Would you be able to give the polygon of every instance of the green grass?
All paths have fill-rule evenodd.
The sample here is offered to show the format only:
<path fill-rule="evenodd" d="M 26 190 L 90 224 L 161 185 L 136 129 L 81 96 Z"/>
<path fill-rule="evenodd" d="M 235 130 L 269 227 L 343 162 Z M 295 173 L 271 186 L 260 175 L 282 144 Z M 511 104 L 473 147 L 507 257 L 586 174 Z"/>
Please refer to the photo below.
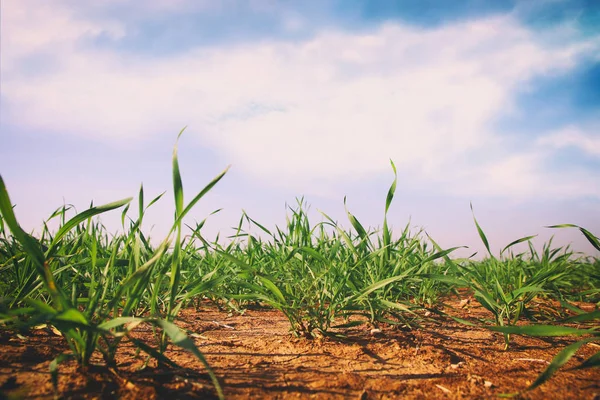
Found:
<path fill-rule="evenodd" d="M 502 334 L 509 350 L 510 335 L 589 335 L 562 351 L 531 388 L 541 385 L 585 343 L 599 340 L 598 311 L 586 314 L 570 303 L 576 299 L 600 304 L 600 261 L 546 243 L 540 253 L 531 245 L 532 235 L 511 242 L 497 255 L 492 254 L 487 237 L 474 216 L 475 226 L 488 253 L 484 260 L 450 258 L 458 247 L 443 249 L 423 231 L 412 233 L 408 225 L 394 233 L 386 217 L 398 185 L 395 165 L 391 163 L 394 178 L 385 198 L 382 230 L 366 229 L 344 200 L 350 230 L 324 213 L 317 224 L 309 220 L 308 204 L 299 198 L 295 207 L 289 207 L 286 224 L 269 229 L 243 212 L 238 226 L 227 240 L 207 240 L 201 233 L 206 219 L 192 227 L 182 224 L 186 214 L 227 174 L 225 169 L 186 203 L 175 145 L 172 162 L 175 215 L 168 235 L 156 247 L 143 231 L 144 213 L 158 201 L 163 201 L 164 192 L 146 204 L 143 186 L 139 189 L 136 208 L 132 198 L 90 208 L 77 214 L 68 206 L 60 207 L 48 218 L 37 238 L 23 230 L 16 219 L 5 182 L 0 178 L 0 328 L 24 330 L 42 324 L 52 325 L 62 333 L 71 351 L 59 356 L 50 366 L 55 378 L 59 363 L 71 357 L 84 369 L 95 352 L 102 355 L 106 364 L 113 367 L 123 338 L 127 338 L 162 365 L 175 365 L 164 354 L 169 341 L 193 353 L 203 363 L 213 381 L 218 396 L 223 397 L 219 381 L 194 343 L 175 324 L 180 310 L 208 298 L 218 307 L 242 313 L 249 304 L 259 303 L 280 310 L 289 320 L 291 334 L 304 337 L 343 336 L 346 328 L 360 324 L 395 324 L 407 329 L 418 329 L 426 309 L 436 310 L 450 294 L 465 288 L 490 312 L 490 319 L 479 324 Z M 121 210 L 122 233 L 110 235 L 97 216 Z M 142 342 L 130 334 L 141 323 L 153 326 L 155 342 Z M 539 299 L 553 299 L 572 312 L 571 320 L 558 309 L 549 313 L 539 309 Z M 569 224 L 550 227 L 578 229 L 600 251 L 598 237 L 583 228 Z M 581 368 L 598 367 L 598 354 L 580 364 Z M 528 251 L 513 254 L 515 244 L 528 244 Z M 53 233 L 47 227 L 52 220 L 61 226 Z M 575 322 L 586 325 L 574 330 L 569 324 Z M 254 227 L 261 235 L 251 234 Z"/>

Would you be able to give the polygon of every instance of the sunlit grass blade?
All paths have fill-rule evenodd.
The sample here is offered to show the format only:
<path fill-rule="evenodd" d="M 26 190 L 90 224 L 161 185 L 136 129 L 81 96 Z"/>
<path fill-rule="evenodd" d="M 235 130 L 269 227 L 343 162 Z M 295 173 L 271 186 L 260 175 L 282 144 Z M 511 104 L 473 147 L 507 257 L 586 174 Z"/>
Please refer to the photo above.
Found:
<path fill-rule="evenodd" d="M 373 292 L 386 286 L 390 284 L 406 278 L 408 275 L 416 269 L 416 267 L 413 267 L 406 270 L 403 274 L 396 276 L 390 277 L 374 283 L 366 288 L 360 293 L 355 296 L 356 300 L 360 300 L 364 298 Z"/>
<path fill-rule="evenodd" d="M 59 228 L 55 236 L 46 253 L 47 257 L 52 255 L 56 247 L 64 235 L 65 235 L 73 228 L 92 217 L 100 214 L 123 206 L 129 203 L 132 199 L 132 197 L 107 204 L 100 206 L 92 207 L 76 215 Z"/>
<path fill-rule="evenodd" d="M 473 207 L 471 202 L 470 207 L 473 215 L 473 219 L 480 237 L 486 248 L 490 257 L 495 258 L 490 249 L 489 243 L 487 238 L 486 236 L 475 217 Z"/>
<path fill-rule="evenodd" d="M 361 239 L 363 243 L 364 243 L 370 247 L 370 243 L 367 232 L 366 231 L 362 225 L 354 215 L 348 211 L 346 201 L 346 197 L 344 197 L 344 207 L 346 208 L 346 212 L 349 220 L 351 224 L 357 232 Z"/>
<path fill-rule="evenodd" d="M 183 186 L 180 172 L 178 159 L 177 155 L 178 149 L 178 143 L 181 136 L 187 127 L 184 127 L 179 133 L 177 137 L 173 152 L 172 161 L 173 189 L 174 188 L 175 203 L 176 217 L 179 217 L 183 209 Z"/>
<path fill-rule="evenodd" d="M 537 378 L 526 390 L 532 390 L 536 388 L 544 383 L 552 377 L 556 372 L 559 369 L 570 360 L 577 351 L 585 344 L 595 339 L 589 339 L 576 342 L 567 346 L 556 355 L 553 359 L 550 364 Z"/>
<path fill-rule="evenodd" d="M 585 360 L 579 365 L 573 368 L 573 370 L 585 369 L 592 368 L 596 368 L 600 367 L 600 351 L 599 351 Z M 600 341 L 600 339 L 597 340 Z"/>
<path fill-rule="evenodd" d="M 255 220 L 248 216 L 245 211 L 243 211 L 243 215 L 250 221 L 255 225 L 260 228 L 263 232 L 267 233 L 269 236 L 273 236 L 273 235 L 270 230 L 269 230 L 265 227 L 259 223 Z"/>
<path fill-rule="evenodd" d="M 427 264 L 425 263 L 431 262 L 437 259 L 445 257 L 452 252 L 460 248 L 465 248 L 465 246 L 458 246 L 439 251 L 438 252 L 433 254 L 424 260 L 423 259 L 422 264 Z"/>
<path fill-rule="evenodd" d="M 529 241 L 537 236 L 538 235 L 530 235 L 532 236 L 527 236 L 516 240 L 507 245 L 504 249 L 503 248 L 500 254 L 502 255 L 506 250 L 507 250 L 513 246 L 523 242 L 525 242 Z"/>
<path fill-rule="evenodd" d="M 39 242 L 24 231 L 18 223 L 13 210 L 13 206 L 11 202 L 2 176 L 0 176 L 0 209 L 3 219 L 16 239 L 20 242 L 34 261 L 40 275 L 44 275 L 44 269 L 45 257 L 40 246 Z"/>
<path fill-rule="evenodd" d="M 281 303 L 285 305 L 286 301 L 285 297 L 281 291 L 272 281 L 265 277 L 261 276 L 257 276 L 257 278 L 275 297 Z"/>
<path fill-rule="evenodd" d="M 588 313 L 583 313 L 578 315 L 567 318 L 561 322 L 567 323 L 590 321 L 600 319 L 600 310 L 596 310 Z"/>
<path fill-rule="evenodd" d="M 394 179 L 388 191 L 386 199 L 384 216 L 383 231 L 383 244 L 386 248 L 390 245 L 391 241 L 391 234 L 390 230 L 388 226 L 387 218 L 387 214 L 395 193 L 397 182 L 397 171 L 395 166 L 392 160 L 389 161 L 391 165 L 394 173 Z M 386 251 L 387 259 L 390 255 L 390 251 L 389 247 Z"/>
<path fill-rule="evenodd" d="M 204 356 L 198 349 L 192 340 L 179 328 L 174 324 L 165 320 L 156 320 L 154 323 L 162 328 L 174 344 L 194 354 L 202 363 L 206 369 L 214 385 L 220 399 L 224 399 L 224 395 L 220 384 L 214 372 L 206 360 Z"/>
<path fill-rule="evenodd" d="M 179 134 L 173 151 L 172 162 L 173 184 L 175 203 L 175 221 L 170 231 L 176 233 L 172 256 L 169 291 L 170 295 L 167 310 L 167 316 L 168 320 L 173 320 L 175 316 L 173 313 L 180 284 L 181 268 L 181 228 L 182 220 L 200 199 L 214 187 L 223 177 L 228 172 L 229 166 L 200 191 L 188 204 L 184 209 L 184 201 L 183 186 L 179 168 L 178 155 L 178 141 L 185 129 L 184 127 Z"/>
<path fill-rule="evenodd" d="M 230 165 L 226 169 L 219 174 L 208 184 L 194 197 L 177 217 L 176 222 L 175 220 L 174 226 L 180 222 L 185 217 L 198 201 L 212 189 L 226 174 L 230 168 Z"/>
<path fill-rule="evenodd" d="M 593 234 L 587 230 L 577 225 L 571 224 L 561 224 L 557 225 L 547 226 L 549 228 L 575 228 L 579 229 L 586 238 L 592 245 L 596 250 L 600 251 L 600 239 Z"/>

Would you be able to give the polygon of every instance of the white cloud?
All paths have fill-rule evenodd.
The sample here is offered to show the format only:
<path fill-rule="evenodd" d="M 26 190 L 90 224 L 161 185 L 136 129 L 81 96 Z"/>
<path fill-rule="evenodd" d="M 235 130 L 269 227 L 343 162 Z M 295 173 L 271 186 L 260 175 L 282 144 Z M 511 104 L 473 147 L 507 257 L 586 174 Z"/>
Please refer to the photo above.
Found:
<path fill-rule="evenodd" d="M 60 2 L 30 1 L 11 1 L 2 2 L 2 30 L 3 70 L 9 74 L 16 74 L 21 62 L 28 57 L 53 53 L 68 62 L 67 58 L 76 53 L 78 45 L 81 40 L 104 34 L 114 38 L 122 37 L 124 33 L 123 27 L 118 23 L 111 21 L 106 21 L 102 24 L 77 18 L 73 10 Z"/>
<path fill-rule="evenodd" d="M 532 77 L 565 71 L 574 66 L 578 57 L 600 47 L 597 40 L 557 47 L 540 44 L 534 35 L 509 16 L 492 17 L 428 30 L 390 23 L 364 34 L 327 30 L 304 42 L 264 41 L 239 45 L 197 48 L 169 58 L 153 58 L 82 45 L 82 38 L 101 34 L 124 35 L 125 27 L 117 21 L 92 22 L 74 18 L 67 8 L 48 5 L 33 12 L 14 1 L 4 6 L 5 27 L 3 60 L 6 64 L 3 94 L 10 105 L 7 117 L 11 122 L 29 128 L 89 136 L 97 140 L 135 143 L 150 134 L 173 134 L 185 124 L 204 142 L 246 173 L 281 186 L 291 185 L 299 191 L 324 190 L 335 180 L 356 180 L 388 169 L 389 157 L 416 179 L 455 184 L 457 177 L 470 177 L 459 184 L 460 190 L 508 195 L 526 195 L 545 187 L 539 155 L 526 153 L 507 156 L 490 124 L 499 113 L 511 108 L 516 90 Z M 61 67 L 39 76 L 24 76 L 18 72 L 21 61 L 49 48 Z M 490 154 L 477 164 L 461 159 L 478 151 Z"/>
<path fill-rule="evenodd" d="M 551 133 L 539 139 L 538 144 L 542 146 L 547 146 L 556 149 L 567 147 L 575 147 L 592 156 L 600 156 L 600 135 L 597 134 L 593 135 L 575 126 L 570 126 Z"/>
<path fill-rule="evenodd" d="M 581 168 L 566 168 L 549 172 L 548 165 L 551 154 L 540 148 L 527 152 L 502 155 L 480 165 L 474 163 L 461 165 L 457 170 L 458 179 L 454 179 L 451 185 L 447 185 L 446 192 L 457 195 L 466 194 L 473 196 L 484 196 L 503 197 L 517 203 L 525 200 L 560 199 L 579 197 L 600 197 L 600 188 L 597 184 L 597 173 Z"/>

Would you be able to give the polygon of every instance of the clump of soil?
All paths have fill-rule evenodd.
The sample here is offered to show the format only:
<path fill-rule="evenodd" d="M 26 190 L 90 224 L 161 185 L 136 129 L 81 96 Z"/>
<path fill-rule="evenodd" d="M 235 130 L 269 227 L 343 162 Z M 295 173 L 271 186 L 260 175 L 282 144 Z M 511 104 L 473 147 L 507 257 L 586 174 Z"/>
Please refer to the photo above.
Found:
<path fill-rule="evenodd" d="M 519 392 L 527 388 L 562 348 L 576 339 L 570 338 L 536 338 L 513 336 L 509 351 L 503 351 L 504 342 L 501 334 L 459 324 L 450 320 L 438 319 L 438 323 L 427 323 L 418 329 L 404 330 L 391 326 L 381 326 L 376 329 L 366 325 L 344 330 L 345 339 L 320 338 L 316 339 L 295 338 L 290 334 L 288 321 L 280 312 L 268 309 L 247 310 L 243 315 L 232 315 L 207 306 L 198 310 L 190 309 L 182 311 L 178 325 L 188 330 L 218 376 L 228 399 L 263 398 L 267 399 L 300 398 L 362 399 L 491 398 L 499 394 Z M 201 363 L 188 352 L 171 346 L 165 354 L 179 365 L 180 369 L 159 367 L 152 360 L 144 370 L 139 370 L 146 360 L 145 354 L 137 354 L 134 346 L 126 341 L 117 356 L 117 369 L 96 366 L 82 372 L 73 361 L 61 364 L 58 386 L 60 396 L 64 398 L 215 398 L 215 392 Z M 0 398 L 51 398 L 55 396 L 48 369 L 49 363 L 66 348 L 63 338 L 45 328 L 24 336 L 4 333 L 0 338 Z M 521 394 L 516 398 L 545 399 L 577 398 L 600 399 L 600 370 L 568 371 L 570 367 L 599 351 L 598 345 L 590 344 L 584 346 L 573 359 L 548 382 L 535 390 Z M 138 337 L 154 344 L 151 328 L 141 326 L 135 331 Z M 463 318 L 481 317 L 486 311 L 477 307 L 459 311 Z"/>

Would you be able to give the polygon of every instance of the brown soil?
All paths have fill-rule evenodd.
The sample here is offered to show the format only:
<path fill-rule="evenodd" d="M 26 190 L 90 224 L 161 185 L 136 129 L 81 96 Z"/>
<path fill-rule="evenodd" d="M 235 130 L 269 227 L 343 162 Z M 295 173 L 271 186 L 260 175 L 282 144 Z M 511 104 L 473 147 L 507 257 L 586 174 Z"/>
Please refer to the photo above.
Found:
<path fill-rule="evenodd" d="M 573 342 L 573 338 L 534 338 L 513 336 L 509 351 L 503 351 L 503 336 L 483 329 L 468 327 L 449 320 L 437 319 L 442 324 L 428 323 L 421 328 L 408 331 L 389 326 L 380 326 L 378 331 L 367 325 L 345 330 L 346 339 L 321 338 L 317 339 L 294 338 L 289 332 L 289 324 L 281 312 L 265 309 L 249 310 L 243 315 L 232 315 L 207 307 L 199 310 L 183 310 L 178 324 L 192 333 L 196 343 L 218 375 L 228 399 L 264 398 L 268 399 L 305 398 L 355 399 L 492 398 L 500 394 L 522 391 L 532 382 L 562 347 Z M 147 358 L 142 354 L 136 354 L 134 346 L 126 341 L 119 352 L 117 370 L 98 366 L 82 372 L 72 360 L 61 365 L 58 385 L 60 396 L 67 398 L 214 398 L 214 390 L 202 364 L 190 354 L 178 348 L 168 347 L 167 356 L 180 365 L 180 369 L 158 367 L 152 360 L 144 370 L 139 370 Z M 0 398 L 54 398 L 54 393 L 48 370 L 49 363 L 66 348 L 63 338 L 46 329 L 38 329 L 25 336 L 5 333 L 0 337 Z M 600 370 L 566 371 L 571 367 L 600 350 L 599 346 L 591 344 L 583 347 L 573 359 L 548 382 L 535 390 L 521 394 L 516 398 L 547 399 L 600 399 Z M 485 311 L 477 307 L 460 311 L 461 317 L 471 318 L 486 316 Z M 135 334 L 153 344 L 151 329 L 141 325 Z"/>

